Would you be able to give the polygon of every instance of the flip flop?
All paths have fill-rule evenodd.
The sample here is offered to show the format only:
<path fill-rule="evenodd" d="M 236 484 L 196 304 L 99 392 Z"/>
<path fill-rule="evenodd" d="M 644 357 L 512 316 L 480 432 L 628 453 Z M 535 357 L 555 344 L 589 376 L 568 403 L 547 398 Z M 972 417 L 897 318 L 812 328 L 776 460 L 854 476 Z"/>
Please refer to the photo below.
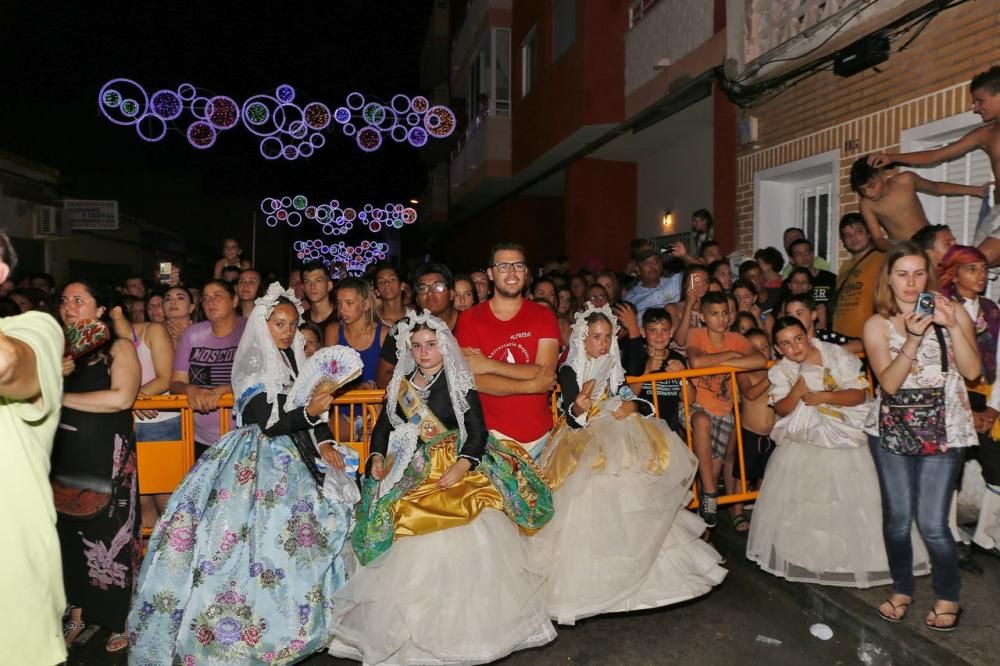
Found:
<path fill-rule="evenodd" d="M 939 612 L 932 608 L 930 612 L 935 616 L 930 623 L 925 620 L 924 624 L 927 628 L 938 632 L 949 632 L 955 630 L 959 625 L 962 614 L 964 609 L 960 608 L 953 612 L 945 611 Z M 954 616 L 955 620 L 952 624 L 944 626 L 937 626 L 935 623 L 937 618 L 942 616 Z"/>
<path fill-rule="evenodd" d="M 732 526 L 737 533 L 743 535 L 747 535 L 750 528 L 750 521 L 742 514 L 737 514 L 732 519 Z"/>
<path fill-rule="evenodd" d="M 876 610 L 877 614 L 884 620 L 891 623 L 899 623 L 904 619 L 912 602 L 912 597 L 910 602 L 905 602 L 893 603 L 891 599 L 887 599 L 882 603 L 887 603 L 891 606 L 894 613 L 900 609 L 904 609 L 903 615 L 896 617 L 882 613 L 880 606 Z"/>

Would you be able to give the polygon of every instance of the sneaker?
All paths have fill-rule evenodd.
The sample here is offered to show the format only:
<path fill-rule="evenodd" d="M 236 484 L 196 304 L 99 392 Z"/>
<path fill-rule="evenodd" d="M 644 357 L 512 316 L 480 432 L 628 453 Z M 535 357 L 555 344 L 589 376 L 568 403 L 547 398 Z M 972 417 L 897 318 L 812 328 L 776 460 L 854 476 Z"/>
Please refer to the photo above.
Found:
<path fill-rule="evenodd" d="M 699 505 L 698 512 L 700 516 L 709 528 L 714 528 L 717 524 L 718 502 L 718 493 L 713 493 L 699 492 Z"/>

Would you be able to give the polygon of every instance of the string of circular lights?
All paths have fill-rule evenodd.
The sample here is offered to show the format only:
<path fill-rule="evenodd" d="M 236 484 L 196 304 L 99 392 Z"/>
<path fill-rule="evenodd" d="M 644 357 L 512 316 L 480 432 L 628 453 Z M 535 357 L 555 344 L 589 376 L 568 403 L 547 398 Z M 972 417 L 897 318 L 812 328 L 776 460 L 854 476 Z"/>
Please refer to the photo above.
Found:
<path fill-rule="evenodd" d="M 360 275 L 364 273 L 368 266 L 386 259 L 389 249 L 388 243 L 364 240 L 359 245 L 347 245 L 343 241 L 327 244 L 323 241 L 318 239 L 294 241 L 293 247 L 298 259 L 304 262 L 316 260 L 323 262 L 328 268 L 332 265 L 343 265 L 348 273 L 354 275 Z"/>
<path fill-rule="evenodd" d="M 272 229 L 283 222 L 293 229 L 299 227 L 304 220 L 314 221 L 325 235 L 345 235 L 353 229 L 355 223 L 366 225 L 370 232 L 376 233 L 385 228 L 401 229 L 405 225 L 411 225 L 417 221 L 417 213 L 415 209 L 400 203 L 388 203 L 380 207 L 369 204 L 356 208 L 343 206 L 335 199 L 317 205 L 310 203 L 305 195 L 266 197 L 261 201 L 260 210 L 266 215 L 265 222 Z"/>
<path fill-rule="evenodd" d="M 204 150 L 213 147 L 221 133 L 241 126 L 259 139 L 259 153 L 266 160 L 307 158 L 326 144 L 326 134 L 336 130 L 351 138 L 362 151 L 371 152 L 379 149 L 386 139 L 417 148 L 424 146 L 430 139 L 445 139 L 455 131 L 456 114 L 445 105 L 433 105 L 423 96 L 394 95 L 388 104 L 354 91 L 346 96 L 344 104 L 333 109 L 321 102 L 311 100 L 303 105 L 295 89 L 289 84 L 281 84 L 271 93 L 252 95 L 241 104 L 229 96 L 208 94 L 189 83 L 182 83 L 175 89 L 158 89 L 150 95 L 140 83 L 126 78 L 115 78 L 104 84 L 99 92 L 98 103 L 101 114 L 112 123 L 123 126 L 133 126 L 141 139 L 150 142 L 162 141 L 170 127 L 180 130 L 193 148 Z"/>

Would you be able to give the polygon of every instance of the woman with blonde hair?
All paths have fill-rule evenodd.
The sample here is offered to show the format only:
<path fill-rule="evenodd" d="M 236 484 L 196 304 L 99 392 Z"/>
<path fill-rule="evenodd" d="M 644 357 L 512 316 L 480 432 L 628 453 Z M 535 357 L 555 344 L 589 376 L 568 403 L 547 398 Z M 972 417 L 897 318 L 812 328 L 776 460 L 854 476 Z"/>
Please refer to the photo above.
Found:
<path fill-rule="evenodd" d="M 956 545 L 947 524 L 952 494 L 964 457 L 962 449 L 978 443 L 964 380 L 977 380 L 982 370 L 971 319 L 965 309 L 936 291 L 937 281 L 925 251 L 909 242 L 897 245 L 888 253 L 876 282 L 874 297 L 875 313 L 865 323 L 863 337 L 866 354 L 880 387 L 866 425 L 870 447 L 879 478 L 883 505 L 883 531 L 894 591 L 877 611 L 888 622 L 901 622 L 914 598 L 913 553 L 910 532 L 914 517 L 930 556 L 935 603 L 923 622 L 927 629 L 949 632 L 958 626 L 961 615 L 959 595 L 961 585 Z"/>

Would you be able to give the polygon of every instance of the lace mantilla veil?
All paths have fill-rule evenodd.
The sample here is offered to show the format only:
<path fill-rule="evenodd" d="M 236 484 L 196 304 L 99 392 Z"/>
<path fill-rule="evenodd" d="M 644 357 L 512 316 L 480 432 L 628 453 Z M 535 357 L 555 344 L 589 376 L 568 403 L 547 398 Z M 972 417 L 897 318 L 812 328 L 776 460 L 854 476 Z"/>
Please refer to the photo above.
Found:
<path fill-rule="evenodd" d="M 269 286 L 265 295 L 255 300 L 255 306 L 250 315 L 235 355 L 232 371 L 232 384 L 236 398 L 235 409 L 240 415 L 251 399 L 263 391 L 272 407 L 265 427 L 273 425 L 279 418 L 277 395 L 292 385 L 295 374 L 274 341 L 268 327 L 268 321 L 281 296 L 294 304 L 300 318 L 304 312 L 301 304 L 292 291 L 283 289 L 277 281 Z M 305 341 L 302 333 L 296 330 L 291 346 L 297 368 L 301 371 L 306 362 L 304 350 Z"/>
<path fill-rule="evenodd" d="M 419 314 L 411 313 L 396 325 L 397 361 L 392 378 L 387 388 L 386 408 L 392 428 L 389 440 L 389 452 L 394 454 L 395 462 L 382 483 L 383 493 L 388 492 L 402 476 L 416 448 L 418 437 L 417 426 L 403 421 L 396 409 L 401 382 L 418 368 L 411 352 L 411 340 L 414 328 L 419 324 L 425 325 L 436 333 L 438 346 L 443 358 L 443 368 L 451 402 L 459 428 L 459 443 L 463 445 L 467 437 L 464 416 L 470 407 L 465 395 L 476 387 L 474 377 L 453 334 L 445 322 L 425 310 Z"/>
<path fill-rule="evenodd" d="M 619 324 L 616 317 L 608 304 L 596 309 L 589 301 L 584 311 L 576 313 L 571 331 L 568 354 L 564 366 L 568 366 L 574 370 L 579 389 L 588 380 L 594 378 L 602 380 L 593 389 L 592 395 L 600 395 L 604 390 L 603 382 L 606 377 L 609 396 L 614 396 L 624 383 L 625 377 L 618 341 Z M 589 328 L 586 318 L 595 313 L 603 314 L 611 324 L 611 346 L 608 355 L 597 360 L 589 358 L 585 346 L 585 341 Z"/>

